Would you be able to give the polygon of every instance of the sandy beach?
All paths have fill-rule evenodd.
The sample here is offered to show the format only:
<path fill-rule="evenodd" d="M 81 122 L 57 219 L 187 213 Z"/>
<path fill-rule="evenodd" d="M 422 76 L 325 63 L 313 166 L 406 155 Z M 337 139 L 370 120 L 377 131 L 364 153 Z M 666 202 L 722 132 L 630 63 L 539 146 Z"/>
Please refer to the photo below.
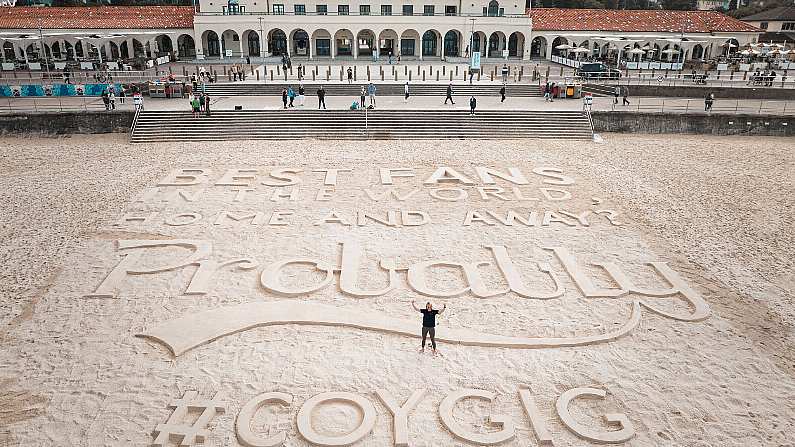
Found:
<path fill-rule="evenodd" d="M 263 407 L 252 420 L 252 430 L 263 435 L 285 434 L 287 446 L 310 446 L 295 422 L 302 404 L 319 393 L 346 391 L 372 401 L 377 417 L 372 431 L 354 446 L 393 446 L 392 415 L 374 393 L 386 389 L 402 404 L 415 389 L 428 389 L 408 418 L 409 446 L 470 446 L 441 422 L 439 406 L 452 391 L 472 388 L 495 393 L 493 402 L 465 398 L 452 409 L 455 420 L 474 434 L 499 431 L 485 421 L 489 414 L 505 414 L 515 427 L 515 435 L 500 446 L 539 446 L 517 391 L 528 387 L 557 447 L 593 445 L 562 423 L 554 403 L 565 391 L 582 386 L 606 390 L 607 398 L 572 402 L 570 412 L 581 426 L 608 433 L 602 414 L 622 412 L 635 428 L 629 446 L 793 446 L 795 429 L 795 260 L 795 160 L 791 139 L 775 138 L 606 134 L 603 143 L 529 140 L 461 141 L 274 141 L 129 145 L 125 135 L 41 139 L 5 137 L 0 142 L 0 446 L 144 446 L 153 443 L 153 430 L 173 414 L 168 404 L 192 389 L 204 397 L 221 396 L 225 410 L 210 420 L 206 446 L 241 446 L 234 422 L 244 404 L 262 392 L 290 393 L 292 405 Z M 233 328 L 216 338 L 205 335 L 200 324 L 172 333 L 177 319 L 254 303 L 294 303 L 334 307 L 350 319 L 364 315 L 360 324 L 277 324 L 252 328 L 210 320 Z M 491 335 L 550 340 L 597 338 L 629 324 L 635 303 L 642 302 L 638 324 L 619 338 L 580 345 L 530 348 L 439 342 L 440 356 L 420 352 L 417 337 L 367 326 L 384 325 L 385 318 L 422 325 L 410 302 L 448 307 L 439 318 L 438 336 L 485 337 Z M 142 270 L 175 263 L 197 248 L 196 241 L 206 243 L 217 263 L 246 258 L 251 263 L 220 266 L 199 285 L 198 262 L 150 273 L 128 271 L 115 283 L 107 277 L 125 258 Z M 363 416 L 351 405 L 321 404 L 312 415 L 314 431 L 333 437 L 356 429 Z M 562 249 L 571 255 L 598 290 L 622 288 L 592 262 L 610 263 L 625 272 L 636 288 L 614 297 L 591 297 L 563 264 Z M 696 313 L 682 295 L 645 293 L 670 286 L 644 262 L 665 262 L 709 307 L 707 318 L 672 318 Z M 548 299 L 522 296 L 496 265 L 494 247 L 504 247 L 529 288 L 543 295 L 557 286 L 564 292 Z M 161 328 L 176 340 L 200 340 L 182 352 L 151 335 Z M 312 260 L 316 266 L 286 264 L 269 277 L 268 268 L 284 260 Z M 353 267 L 338 267 L 342 250 L 352 247 Z M 530 223 L 503 223 L 512 212 Z M 479 264 L 469 273 L 454 264 Z M 435 260 L 453 265 L 421 266 Z"/>

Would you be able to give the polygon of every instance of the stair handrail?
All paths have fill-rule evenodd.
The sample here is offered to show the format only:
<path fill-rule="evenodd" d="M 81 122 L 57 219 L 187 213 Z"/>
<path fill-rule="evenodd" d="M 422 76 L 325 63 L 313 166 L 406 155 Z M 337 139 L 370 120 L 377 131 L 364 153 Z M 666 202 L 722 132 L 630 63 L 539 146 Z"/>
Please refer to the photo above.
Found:
<path fill-rule="evenodd" d="M 142 108 L 136 108 L 135 111 L 133 120 L 131 125 L 129 137 L 130 141 L 132 140 L 133 134 L 135 127 L 136 127 L 140 112 L 141 112 Z"/>
<path fill-rule="evenodd" d="M 590 108 L 585 108 L 585 113 L 589 123 L 591 131 L 593 137 L 595 131 L 591 112 Z"/>

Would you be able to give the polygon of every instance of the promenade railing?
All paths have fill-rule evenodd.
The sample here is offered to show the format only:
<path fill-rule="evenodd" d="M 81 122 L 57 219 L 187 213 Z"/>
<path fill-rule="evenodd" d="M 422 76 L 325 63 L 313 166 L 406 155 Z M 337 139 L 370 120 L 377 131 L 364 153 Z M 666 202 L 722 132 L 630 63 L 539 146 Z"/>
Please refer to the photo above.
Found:
<path fill-rule="evenodd" d="M 795 102 L 789 101 L 761 100 L 743 100 L 715 99 L 710 110 L 706 110 L 705 100 L 701 99 L 649 98 L 645 97 L 634 97 L 630 99 L 630 104 L 625 106 L 620 99 L 618 104 L 612 103 L 607 110 L 614 111 L 631 111 L 661 113 L 678 113 L 749 114 L 788 116 L 795 116 Z"/>
<path fill-rule="evenodd" d="M 72 112 L 103 111 L 107 110 L 101 97 L 73 96 L 75 97 L 20 97 L 12 98 L 10 97 L 0 98 L 0 115 L 27 113 L 51 113 Z M 134 110 L 133 97 L 126 97 L 123 105 L 117 96 L 115 103 L 115 110 Z"/>

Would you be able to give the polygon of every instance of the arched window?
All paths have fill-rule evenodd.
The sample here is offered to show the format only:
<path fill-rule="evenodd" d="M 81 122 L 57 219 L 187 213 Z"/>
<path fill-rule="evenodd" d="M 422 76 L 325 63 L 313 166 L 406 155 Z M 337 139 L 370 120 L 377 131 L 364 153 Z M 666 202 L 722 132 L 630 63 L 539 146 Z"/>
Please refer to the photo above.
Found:
<path fill-rule="evenodd" d="M 488 7 L 487 16 L 494 17 L 498 16 L 500 15 L 500 11 L 499 4 L 496 0 L 491 0 L 489 3 Z"/>

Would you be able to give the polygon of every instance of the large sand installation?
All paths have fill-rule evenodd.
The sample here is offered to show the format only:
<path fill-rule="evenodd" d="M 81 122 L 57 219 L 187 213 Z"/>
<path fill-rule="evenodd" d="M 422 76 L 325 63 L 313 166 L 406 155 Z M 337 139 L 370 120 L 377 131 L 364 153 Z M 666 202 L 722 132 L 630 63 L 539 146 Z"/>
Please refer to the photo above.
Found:
<path fill-rule="evenodd" d="M 288 445 L 435 446 L 481 445 L 530 446 L 583 446 L 603 442 L 637 446 L 795 446 L 795 369 L 793 287 L 795 159 L 787 139 L 607 135 L 603 144 L 541 141 L 259 142 L 128 145 L 122 135 L 58 139 L 3 139 L 0 143 L 0 262 L 0 446 Z M 444 308 L 435 331 L 440 353 L 419 352 L 422 319 L 411 303 Z"/>

